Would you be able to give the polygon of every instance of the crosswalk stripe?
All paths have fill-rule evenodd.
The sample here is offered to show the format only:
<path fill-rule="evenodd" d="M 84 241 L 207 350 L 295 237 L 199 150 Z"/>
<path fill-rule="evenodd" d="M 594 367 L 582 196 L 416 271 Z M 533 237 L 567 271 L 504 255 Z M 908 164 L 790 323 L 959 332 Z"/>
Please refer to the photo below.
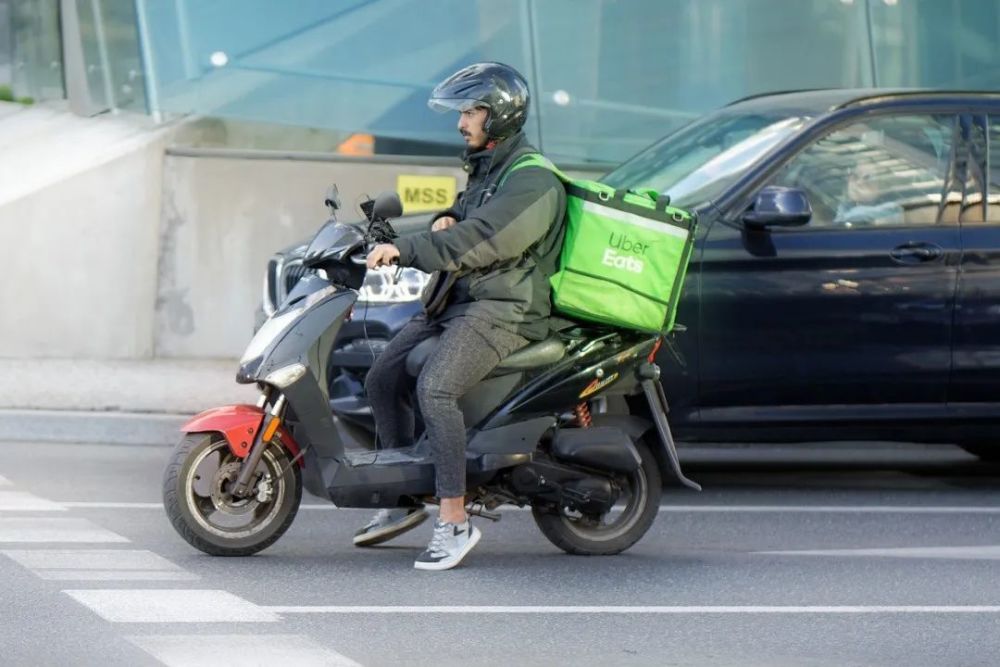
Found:
<path fill-rule="evenodd" d="M 101 549 L 40 549 L 22 550 L 7 549 L 0 552 L 29 569 L 47 569 L 108 570 L 116 569 L 131 570 L 181 570 L 179 566 L 153 552 L 145 550 Z"/>
<path fill-rule="evenodd" d="M 277 615 L 231 593 L 220 590 L 171 589 L 79 589 L 62 591 L 106 620 L 118 623 L 199 623 L 214 622 L 233 623 L 237 618 L 240 623 L 275 622 L 281 620 Z"/>
<path fill-rule="evenodd" d="M 201 579 L 198 575 L 185 571 L 134 571 L 112 570 L 39 570 L 34 573 L 43 580 L 60 581 L 101 581 L 105 582 L 120 581 L 195 581 Z"/>
<path fill-rule="evenodd" d="M 0 543 L 121 543 L 130 542 L 127 538 L 105 529 L 85 519 L 71 518 L 0 518 Z"/>
<path fill-rule="evenodd" d="M 64 506 L 26 492 L 18 491 L 4 490 L 0 492 L 0 511 L 67 511 Z"/>
<path fill-rule="evenodd" d="M 294 665 L 298 667 L 361 667 L 357 662 L 319 644 L 304 635 L 281 634 L 251 635 L 191 635 L 146 635 L 125 637 L 131 642 L 169 667 L 189 667 L 193 665 L 214 665 L 223 664 L 246 665 Z"/>

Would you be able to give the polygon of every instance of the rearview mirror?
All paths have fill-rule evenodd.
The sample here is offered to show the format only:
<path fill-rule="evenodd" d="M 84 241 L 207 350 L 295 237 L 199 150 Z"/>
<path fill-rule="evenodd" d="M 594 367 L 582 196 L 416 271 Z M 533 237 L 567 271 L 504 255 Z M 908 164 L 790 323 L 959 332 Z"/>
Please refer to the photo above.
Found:
<path fill-rule="evenodd" d="M 338 188 L 336 184 L 332 184 L 325 194 L 324 205 L 330 209 L 331 214 L 340 209 L 341 207 L 341 201 Z"/>
<path fill-rule="evenodd" d="M 800 226 L 808 223 L 812 215 L 812 209 L 805 191 L 795 188 L 776 186 L 767 186 L 758 193 L 751 208 L 743 216 L 743 221 L 748 227 L 760 229 L 771 226 Z"/>
<path fill-rule="evenodd" d="M 387 191 L 378 195 L 375 200 L 372 213 L 375 218 L 380 218 L 384 220 L 396 218 L 402 215 L 402 205 L 397 192 Z"/>

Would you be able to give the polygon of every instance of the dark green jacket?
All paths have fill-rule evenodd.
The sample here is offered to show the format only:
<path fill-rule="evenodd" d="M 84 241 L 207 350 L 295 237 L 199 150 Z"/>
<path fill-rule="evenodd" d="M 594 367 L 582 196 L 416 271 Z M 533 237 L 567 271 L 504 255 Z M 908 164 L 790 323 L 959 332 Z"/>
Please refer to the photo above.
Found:
<path fill-rule="evenodd" d="M 564 231 L 565 190 L 561 182 L 549 171 L 540 167 L 523 167 L 502 178 L 508 167 L 522 155 L 537 152 L 520 133 L 494 147 L 465 156 L 465 168 L 469 175 L 467 187 L 457 198 L 453 207 L 438 216 L 450 215 L 460 222 L 449 229 L 436 232 L 429 231 L 398 238 L 395 242 L 400 251 L 399 264 L 434 273 L 422 297 L 428 317 L 440 320 L 466 315 L 515 332 L 529 339 L 539 340 L 548 336 L 551 302 L 548 278 L 556 272 Z"/>

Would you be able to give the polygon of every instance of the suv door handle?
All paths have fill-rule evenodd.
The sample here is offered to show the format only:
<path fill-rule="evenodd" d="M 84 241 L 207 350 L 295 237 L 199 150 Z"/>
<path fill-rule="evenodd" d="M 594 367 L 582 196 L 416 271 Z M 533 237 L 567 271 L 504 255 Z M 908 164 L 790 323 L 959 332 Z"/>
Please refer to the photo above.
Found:
<path fill-rule="evenodd" d="M 890 255 L 893 260 L 899 263 L 906 264 L 913 264 L 933 261 L 939 259 L 943 256 L 943 249 L 939 246 L 932 243 L 918 242 L 912 242 L 897 246 L 890 251 Z"/>

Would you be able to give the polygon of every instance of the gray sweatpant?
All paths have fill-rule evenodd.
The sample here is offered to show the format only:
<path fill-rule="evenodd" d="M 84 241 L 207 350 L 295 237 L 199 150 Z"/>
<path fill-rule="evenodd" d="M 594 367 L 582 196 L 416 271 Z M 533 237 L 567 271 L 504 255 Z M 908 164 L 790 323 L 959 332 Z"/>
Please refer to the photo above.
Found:
<path fill-rule="evenodd" d="M 466 468 L 465 456 L 466 428 L 457 400 L 489 374 L 502 359 L 528 343 L 526 339 L 516 334 L 467 317 L 458 317 L 441 322 L 428 322 L 424 315 L 417 315 L 391 340 L 372 366 L 365 380 L 365 387 L 383 448 L 407 447 L 414 442 L 414 412 L 409 379 L 405 369 L 405 358 L 415 346 L 430 336 L 441 335 L 441 340 L 424 365 L 416 384 L 416 395 L 435 465 L 437 495 L 440 499 L 465 496 Z"/>

